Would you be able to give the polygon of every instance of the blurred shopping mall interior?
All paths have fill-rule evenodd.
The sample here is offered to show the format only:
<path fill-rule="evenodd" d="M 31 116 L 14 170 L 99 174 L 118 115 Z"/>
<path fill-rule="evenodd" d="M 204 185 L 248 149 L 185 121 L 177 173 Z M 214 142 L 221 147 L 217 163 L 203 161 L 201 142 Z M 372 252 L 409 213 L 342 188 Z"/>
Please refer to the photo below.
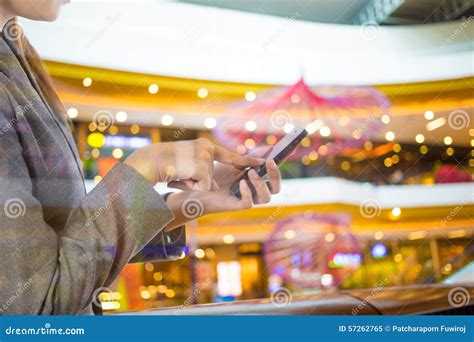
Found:
<path fill-rule="evenodd" d="M 275 288 L 286 287 L 294 294 L 318 293 L 332 290 L 433 283 L 456 282 L 474 262 L 474 115 L 473 2 L 456 0 L 351 0 L 247 1 L 193 0 L 173 1 L 73 1 L 54 24 L 21 20 L 21 26 L 42 57 L 71 119 L 89 190 L 117 163 L 142 146 L 162 142 L 206 138 L 244 155 L 263 145 L 272 145 L 294 126 L 305 127 L 311 134 L 303 140 L 295 154 L 282 165 L 282 190 L 270 203 L 244 211 L 204 216 L 187 224 L 187 249 L 179 260 L 127 265 L 110 293 L 103 294 L 103 309 L 110 312 L 268 297 Z M 171 191 L 162 183 L 155 188 L 162 193 Z"/>

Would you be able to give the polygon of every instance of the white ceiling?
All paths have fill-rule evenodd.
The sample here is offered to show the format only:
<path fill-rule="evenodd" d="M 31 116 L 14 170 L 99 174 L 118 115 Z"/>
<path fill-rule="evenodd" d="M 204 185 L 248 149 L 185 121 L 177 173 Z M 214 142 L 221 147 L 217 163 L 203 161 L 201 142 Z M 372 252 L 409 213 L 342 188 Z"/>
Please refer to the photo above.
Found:
<path fill-rule="evenodd" d="M 309 84 L 378 84 L 401 83 L 459 78 L 473 75 L 474 69 L 472 56 L 474 24 L 463 28 L 461 22 L 455 22 L 417 26 L 375 27 L 322 24 L 196 5 L 153 0 L 117 1 L 76 1 L 65 8 L 59 20 L 53 23 L 22 21 L 28 36 L 44 58 L 62 62 L 113 69 L 179 77 L 249 83 L 280 84 L 292 84 L 303 74 Z"/>

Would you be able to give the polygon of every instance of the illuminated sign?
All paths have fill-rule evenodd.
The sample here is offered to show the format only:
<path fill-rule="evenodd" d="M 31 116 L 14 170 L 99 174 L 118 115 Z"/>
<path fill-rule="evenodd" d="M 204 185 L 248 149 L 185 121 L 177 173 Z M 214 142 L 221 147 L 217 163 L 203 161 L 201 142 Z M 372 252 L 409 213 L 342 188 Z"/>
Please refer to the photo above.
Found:
<path fill-rule="evenodd" d="M 377 258 L 382 258 L 386 256 L 387 254 L 387 250 L 386 246 L 382 243 L 378 242 L 380 243 L 375 244 L 371 249 L 371 253 L 372 257 Z"/>
<path fill-rule="evenodd" d="M 147 146 L 151 144 L 151 138 L 147 137 L 139 136 L 129 136 L 117 135 L 111 136 L 113 135 L 106 135 L 105 140 L 104 147 L 109 148 L 129 148 L 136 149 L 141 148 Z"/>
<path fill-rule="evenodd" d="M 233 296 L 234 297 L 240 296 L 242 293 L 241 266 L 239 261 L 232 261 L 228 262 L 219 262 L 217 265 L 218 291 L 218 295 L 221 297 Z"/>
<path fill-rule="evenodd" d="M 357 253 L 336 253 L 333 257 L 329 262 L 329 267 L 331 268 L 352 267 L 356 267 L 360 265 L 361 263 L 361 255 Z"/>

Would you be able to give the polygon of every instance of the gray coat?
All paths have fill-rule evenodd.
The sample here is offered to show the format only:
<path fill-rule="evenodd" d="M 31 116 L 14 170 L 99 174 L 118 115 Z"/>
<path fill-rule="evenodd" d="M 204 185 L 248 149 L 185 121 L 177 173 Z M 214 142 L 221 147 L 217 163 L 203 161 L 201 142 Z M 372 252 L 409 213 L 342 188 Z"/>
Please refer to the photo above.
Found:
<path fill-rule="evenodd" d="M 109 287 L 127 263 L 175 258 L 182 254 L 185 241 L 184 227 L 177 229 L 165 235 L 162 230 L 174 217 L 161 196 L 132 168 L 123 164 L 117 164 L 90 193 L 86 195 L 81 164 L 73 136 L 69 130 L 66 119 L 55 114 L 45 100 L 33 75 L 15 43 L 2 36 L 0 40 L 0 277 L 0 314 L 92 314 L 91 304 L 99 289 Z"/>

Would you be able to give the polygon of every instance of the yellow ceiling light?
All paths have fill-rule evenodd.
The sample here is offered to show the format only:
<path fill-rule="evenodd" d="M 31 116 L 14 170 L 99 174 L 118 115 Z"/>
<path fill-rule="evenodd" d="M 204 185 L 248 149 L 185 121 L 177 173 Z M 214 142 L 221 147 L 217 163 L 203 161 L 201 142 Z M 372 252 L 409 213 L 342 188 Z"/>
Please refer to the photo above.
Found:
<path fill-rule="evenodd" d="M 294 239 L 296 236 L 296 232 L 293 230 L 288 230 L 284 232 L 285 239 L 290 240 Z"/>
<path fill-rule="evenodd" d="M 441 117 L 437 119 L 430 122 L 426 124 L 426 128 L 428 131 L 432 131 L 437 129 L 445 125 L 446 123 L 446 119 L 443 117 Z"/>
<path fill-rule="evenodd" d="M 377 231 L 374 235 L 374 239 L 377 240 L 382 240 L 384 236 L 384 235 L 383 231 Z"/>
<path fill-rule="evenodd" d="M 252 91 L 247 91 L 245 95 L 245 99 L 250 102 L 254 101 L 256 98 L 256 93 Z"/>
<path fill-rule="evenodd" d="M 393 219 L 398 219 L 400 217 L 401 213 L 402 212 L 400 207 L 395 207 L 391 210 L 390 214 L 390 218 Z"/>
<path fill-rule="evenodd" d="M 115 117 L 116 121 L 122 123 L 126 121 L 128 117 L 127 113 L 123 111 L 120 111 L 116 113 Z"/>
<path fill-rule="evenodd" d="M 320 132 L 319 130 L 321 136 L 326 137 L 330 136 L 331 135 L 331 131 L 329 127 L 325 126 L 324 126 L 320 128 Z"/>
<path fill-rule="evenodd" d="M 226 244 L 231 244 L 235 242 L 235 237 L 231 234 L 225 234 L 223 238 L 223 242 Z"/>
<path fill-rule="evenodd" d="M 384 164 L 387 167 L 391 167 L 393 164 L 393 162 L 391 158 L 387 157 L 386 159 L 385 157 Z"/>
<path fill-rule="evenodd" d="M 200 259 L 204 257 L 205 255 L 205 251 L 202 249 L 196 249 L 195 253 L 194 253 L 196 257 Z"/>
<path fill-rule="evenodd" d="M 166 114 L 161 118 L 161 122 L 163 126 L 169 126 L 173 124 L 174 120 L 173 116 L 169 115 L 170 114 Z"/>
<path fill-rule="evenodd" d="M 425 141 L 425 138 L 423 134 L 417 134 L 415 138 L 415 140 L 416 142 L 421 144 L 422 143 Z"/>
<path fill-rule="evenodd" d="M 203 99 L 204 97 L 205 99 L 208 95 L 208 90 L 205 88 L 200 88 L 197 93 L 198 97 Z"/>
<path fill-rule="evenodd" d="M 343 161 L 341 164 L 341 169 L 344 171 L 348 171 L 351 167 L 351 165 L 349 161 Z"/>
<path fill-rule="evenodd" d="M 424 114 L 425 119 L 428 120 L 432 120 L 434 117 L 434 113 L 431 111 L 426 111 Z"/>
<path fill-rule="evenodd" d="M 252 120 L 250 120 L 246 122 L 245 125 L 246 130 L 252 132 L 256 130 L 257 126 L 256 122 Z"/>
<path fill-rule="evenodd" d="M 388 141 L 393 141 L 395 139 L 395 135 L 394 132 L 390 131 L 387 131 L 385 134 L 385 139 Z"/>
<path fill-rule="evenodd" d="M 350 118 L 347 116 L 343 116 L 338 119 L 339 126 L 340 125 L 344 127 L 350 124 Z"/>
<path fill-rule="evenodd" d="M 88 77 L 87 77 L 83 79 L 82 83 L 84 87 L 89 87 L 91 86 L 93 82 L 92 78 Z"/>
<path fill-rule="evenodd" d="M 138 124 L 133 124 L 130 128 L 130 132 L 133 134 L 138 134 L 140 132 L 140 128 Z"/>
<path fill-rule="evenodd" d="M 72 107 L 67 110 L 67 114 L 69 117 L 69 118 L 73 119 L 77 117 L 79 113 L 77 109 L 73 107 Z"/>
<path fill-rule="evenodd" d="M 121 159 L 124 155 L 124 153 L 122 149 L 120 148 L 114 148 L 112 152 L 112 156 L 116 159 Z"/>
<path fill-rule="evenodd" d="M 204 119 L 204 125 L 207 129 L 211 129 L 215 128 L 217 124 L 217 120 L 215 118 L 211 117 Z"/>
<path fill-rule="evenodd" d="M 249 138 L 245 140 L 244 144 L 247 149 L 251 149 L 255 148 L 256 145 L 254 140 L 251 138 Z"/>
<path fill-rule="evenodd" d="M 159 86 L 157 84 L 153 83 L 154 84 L 150 84 L 148 88 L 148 92 L 151 94 L 155 94 L 159 92 Z"/>
<path fill-rule="evenodd" d="M 115 135 L 117 134 L 119 130 L 117 126 L 113 125 L 111 126 L 110 126 L 108 131 L 110 135 Z"/>

